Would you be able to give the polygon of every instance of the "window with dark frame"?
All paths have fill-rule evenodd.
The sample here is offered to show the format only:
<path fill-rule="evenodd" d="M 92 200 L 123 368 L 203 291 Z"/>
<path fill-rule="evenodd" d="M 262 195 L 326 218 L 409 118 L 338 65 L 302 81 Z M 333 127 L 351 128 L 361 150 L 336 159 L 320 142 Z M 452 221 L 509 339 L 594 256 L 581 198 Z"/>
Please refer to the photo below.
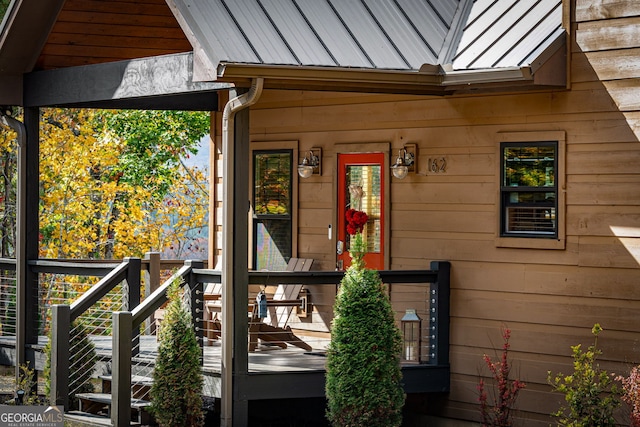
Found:
<path fill-rule="evenodd" d="M 558 152 L 558 141 L 544 141 L 542 142 L 501 142 L 502 163 L 501 167 L 501 237 L 558 238 L 557 216 L 558 210 L 558 188 L 556 179 Z"/>
<path fill-rule="evenodd" d="M 293 154 L 292 150 L 253 151 L 253 244 L 254 270 L 285 270 L 292 253 L 292 196 Z"/>

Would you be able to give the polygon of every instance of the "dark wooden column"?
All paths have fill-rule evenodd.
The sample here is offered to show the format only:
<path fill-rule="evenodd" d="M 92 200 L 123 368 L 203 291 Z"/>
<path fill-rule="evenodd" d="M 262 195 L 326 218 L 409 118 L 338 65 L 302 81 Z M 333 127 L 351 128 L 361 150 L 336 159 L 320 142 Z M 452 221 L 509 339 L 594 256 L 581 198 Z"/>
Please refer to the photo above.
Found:
<path fill-rule="evenodd" d="M 24 112 L 24 121 L 26 132 L 26 143 L 20 144 L 18 150 L 17 240 L 16 256 L 17 260 L 17 284 L 16 305 L 17 309 L 16 348 L 16 376 L 20 375 L 20 365 L 29 364 L 30 368 L 35 368 L 35 354 L 31 351 L 27 353 L 27 347 L 38 342 L 38 275 L 29 270 L 27 262 L 38 258 L 39 230 L 38 210 L 39 202 L 39 109 L 35 107 L 25 107 Z"/>
<path fill-rule="evenodd" d="M 248 405 L 247 394 L 243 387 L 247 387 L 248 367 L 248 321 L 247 312 L 248 290 L 248 220 L 249 200 L 248 195 L 249 181 L 249 107 L 237 112 L 235 117 L 234 146 L 235 155 L 234 174 L 234 248 L 233 285 L 234 317 L 233 321 L 234 327 L 232 374 L 233 378 L 233 426 L 248 426 Z M 232 97 L 237 95 L 232 93 Z"/>

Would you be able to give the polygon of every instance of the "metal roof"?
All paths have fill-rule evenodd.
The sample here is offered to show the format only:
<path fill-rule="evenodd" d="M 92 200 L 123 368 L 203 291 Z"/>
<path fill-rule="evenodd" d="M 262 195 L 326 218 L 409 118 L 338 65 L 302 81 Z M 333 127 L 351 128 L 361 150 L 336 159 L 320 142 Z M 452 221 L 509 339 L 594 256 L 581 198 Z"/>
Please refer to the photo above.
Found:
<path fill-rule="evenodd" d="M 529 65 L 538 55 L 564 32 L 562 25 L 562 0 L 520 0 L 514 1 L 476 0 L 465 25 L 460 43 L 453 61 L 453 69 L 480 69 Z"/>
<path fill-rule="evenodd" d="M 517 67 L 530 64 L 536 56 L 562 35 L 561 0 L 263 0 L 169 0 L 188 34 L 193 34 L 214 67 L 226 64 L 245 64 L 283 66 L 301 66 L 418 71 L 426 64 L 439 65 L 453 64 L 454 70 L 502 67 Z"/>
<path fill-rule="evenodd" d="M 406 70 L 418 70 L 424 63 L 437 64 L 439 56 L 445 46 L 445 40 L 452 26 L 461 13 L 460 0 L 363 0 L 355 1 L 333 0 L 176 0 L 175 5 L 190 29 L 204 47 L 209 58 L 214 65 L 222 62 L 279 65 L 322 66 L 331 67 Z"/>

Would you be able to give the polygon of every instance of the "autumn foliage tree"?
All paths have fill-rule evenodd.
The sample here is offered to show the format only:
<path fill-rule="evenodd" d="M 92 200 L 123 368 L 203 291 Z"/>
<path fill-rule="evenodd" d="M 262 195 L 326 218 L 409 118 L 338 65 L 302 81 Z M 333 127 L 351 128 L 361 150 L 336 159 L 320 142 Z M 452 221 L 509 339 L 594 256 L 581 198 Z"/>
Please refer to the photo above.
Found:
<path fill-rule="evenodd" d="M 122 258 L 128 256 L 139 256 L 148 251 L 161 251 L 173 245 L 179 245 L 195 230 L 202 229 L 206 221 L 208 197 L 206 193 L 206 171 L 186 168 L 180 158 L 196 151 L 198 140 L 208 132 L 208 115 L 203 113 L 130 112 L 54 109 L 45 109 L 42 116 L 40 180 L 42 189 L 40 218 L 41 256 L 49 258 Z"/>

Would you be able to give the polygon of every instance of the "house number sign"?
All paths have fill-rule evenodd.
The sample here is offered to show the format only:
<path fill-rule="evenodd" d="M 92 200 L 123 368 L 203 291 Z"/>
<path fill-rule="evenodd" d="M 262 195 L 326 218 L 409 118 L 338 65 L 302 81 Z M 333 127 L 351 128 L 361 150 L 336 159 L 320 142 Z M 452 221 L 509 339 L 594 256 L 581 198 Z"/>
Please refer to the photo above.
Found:
<path fill-rule="evenodd" d="M 427 168 L 427 172 L 434 173 L 444 173 L 446 172 L 447 162 L 446 158 L 443 156 L 444 157 L 433 158 L 429 158 L 428 161 Z"/>

